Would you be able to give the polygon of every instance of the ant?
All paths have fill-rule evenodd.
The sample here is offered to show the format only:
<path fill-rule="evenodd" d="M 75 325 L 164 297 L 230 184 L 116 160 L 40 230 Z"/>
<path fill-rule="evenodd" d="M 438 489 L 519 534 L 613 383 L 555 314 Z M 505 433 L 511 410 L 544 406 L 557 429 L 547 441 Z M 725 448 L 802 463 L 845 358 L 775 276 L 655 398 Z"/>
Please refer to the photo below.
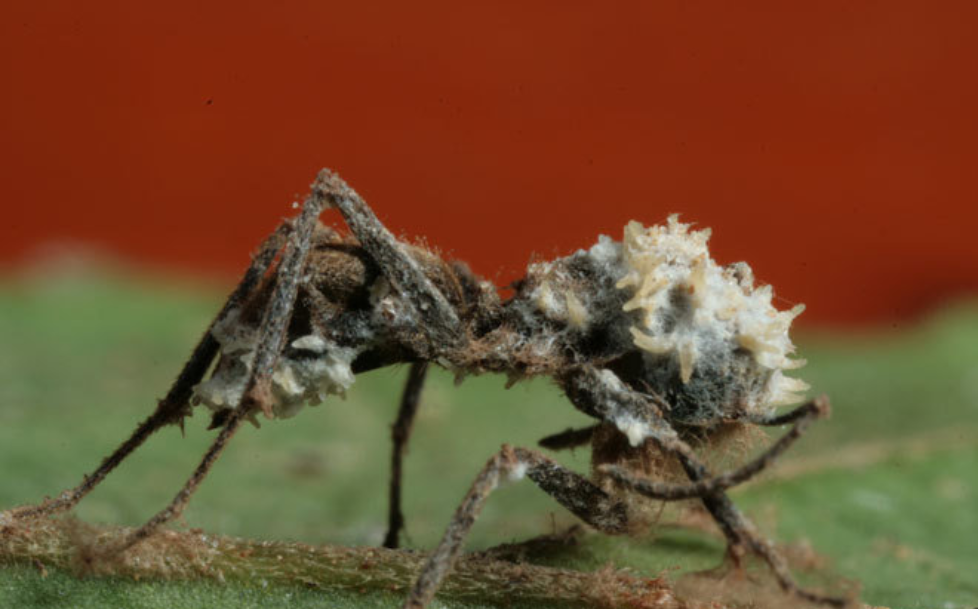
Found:
<path fill-rule="evenodd" d="M 534 449 L 503 446 L 478 474 L 405 600 L 404 608 L 428 605 L 462 549 L 462 544 L 488 496 L 502 480 L 526 477 L 591 527 L 608 534 L 628 533 L 631 521 L 625 492 L 663 501 L 698 499 L 720 527 L 735 565 L 749 553 L 763 558 L 786 594 L 839 607 L 848 601 L 804 589 L 795 584 L 783 558 L 729 499 L 725 490 L 753 477 L 780 456 L 814 421 L 830 413 L 824 395 L 782 415 L 774 407 L 797 402 L 806 384 L 783 373 L 804 363 L 787 357 L 794 351 L 787 329 L 802 307 L 780 312 L 771 305 L 771 286 L 754 287 L 752 272 L 744 262 L 719 267 L 707 254 L 708 230 L 695 231 L 672 215 L 665 226 L 627 225 L 621 243 L 602 236 L 593 247 L 556 260 L 531 264 L 507 300 L 465 266 L 393 237 L 357 193 L 329 169 L 320 171 L 299 214 L 269 234 L 156 410 L 78 486 L 38 505 L 18 508 L 9 514 L 21 520 L 69 510 L 151 435 L 167 424 L 182 425 L 194 405 L 204 404 L 214 412 L 210 428 L 220 430 L 201 462 L 171 503 L 108 552 L 122 552 L 153 534 L 161 525 L 178 517 L 240 425 L 260 412 L 270 419 L 293 416 L 305 405 L 345 392 L 358 373 L 403 362 L 411 365 L 393 433 L 389 526 L 383 545 L 395 548 L 404 522 L 400 507 L 402 460 L 428 367 L 432 362 L 457 374 L 503 373 L 515 380 L 544 375 L 554 379 L 576 409 L 598 420 L 592 427 L 562 432 L 540 440 L 543 448 L 564 449 L 591 443 L 594 477 L 573 472 Z M 732 471 L 715 476 L 690 445 L 726 425 L 792 425 L 791 429 L 759 456 Z M 674 458 L 689 482 L 669 483 L 648 477 L 636 463 Z M 317 221 L 326 208 L 337 208 L 352 234 L 344 235 Z"/>

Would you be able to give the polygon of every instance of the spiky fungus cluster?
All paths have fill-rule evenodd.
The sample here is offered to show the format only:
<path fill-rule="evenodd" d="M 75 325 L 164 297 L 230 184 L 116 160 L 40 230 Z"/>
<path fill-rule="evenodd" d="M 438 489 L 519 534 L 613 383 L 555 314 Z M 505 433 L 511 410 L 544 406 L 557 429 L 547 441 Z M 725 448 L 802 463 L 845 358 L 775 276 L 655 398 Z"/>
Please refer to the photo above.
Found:
<path fill-rule="evenodd" d="M 691 422 L 729 413 L 731 407 L 755 412 L 800 401 L 808 385 L 803 381 L 785 376 L 784 371 L 800 367 L 806 362 L 788 358 L 795 349 L 788 334 L 791 321 L 805 309 L 801 304 L 788 311 L 778 311 L 772 304 L 772 290 L 769 284 L 755 288 L 751 268 L 744 262 L 721 267 L 710 257 L 707 245 L 711 230 L 692 231 L 673 214 L 664 225 L 647 228 L 633 221 L 625 227 L 620 260 L 625 272 L 616 285 L 632 295 L 622 308 L 634 316 L 630 331 L 635 345 L 645 352 L 653 386 L 670 395 Z M 712 403 L 716 412 L 702 412 Z"/>

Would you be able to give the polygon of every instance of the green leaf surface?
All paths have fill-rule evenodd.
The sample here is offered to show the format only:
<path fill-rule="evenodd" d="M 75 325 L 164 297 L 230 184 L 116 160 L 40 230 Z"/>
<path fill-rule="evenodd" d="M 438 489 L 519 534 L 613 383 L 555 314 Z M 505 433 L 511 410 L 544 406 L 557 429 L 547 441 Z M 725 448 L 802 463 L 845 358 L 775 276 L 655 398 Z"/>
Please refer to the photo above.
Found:
<path fill-rule="evenodd" d="M 894 607 L 973 607 L 978 598 L 978 307 L 959 305 L 918 326 L 881 333 L 800 336 L 800 353 L 810 361 L 799 375 L 833 399 L 833 419 L 818 424 L 771 473 L 733 493 L 734 500 L 791 554 L 810 547 L 824 565 L 800 578 L 816 584 L 843 578 L 861 582 L 863 602 Z M 0 284 L 0 509 L 33 502 L 76 484 L 153 409 L 220 303 L 220 293 L 114 276 L 10 278 Z M 187 509 L 182 527 L 259 540 L 364 546 L 379 545 L 385 528 L 390 427 L 405 369 L 389 369 L 361 375 L 346 400 L 335 399 L 288 420 L 264 422 L 261 429 L 245 428 L 231 444 Z M 532 447 L 540 437 L 588 422 L 546 380 L 533 381 L 505 390 L 502 377 L 469 378 L 458 388 L 447 374 L 436 374 L 426 388 L 406 466 L 405 508 L 410 548 L 432 548 L 479 467 L 503 443 Z M 78 577 L 52 567 L 45 578 L 33 565 L 0 557 L 0 607 L 393 607 L 401 597 L 388 591 L 298 587 L 276 581 L 134 581 L 122 578 Z M 74 514 L 83 522 L 137 526 L 169 501 L 196 464 L 214 433 L 204 430 L 209 419 L 202 411 L 189 420 L 184 434 L 177 428 L 164 429 L 80 504 Z M 719 565 L 724 544 L 711 532 L 661 526 L 651 538 L 626 539 L 587 535 L 572 549 L 533 559 L 549 566 L 591 571 L 610 565 L 651 578 L 665 571 L 682 586 L 683 574 Z M 468 543 L 475 550 L 546 534 L 573 524 L 575 519 L 529 484 L 506 485 L 491 497 Z M 580 472 L 589 470 L 587 450 L 555 456 Z M 445 598 L 442 606 L 478 607 L 479 601 Z M 539 599 L 526 606 L 551 606 Z"/>

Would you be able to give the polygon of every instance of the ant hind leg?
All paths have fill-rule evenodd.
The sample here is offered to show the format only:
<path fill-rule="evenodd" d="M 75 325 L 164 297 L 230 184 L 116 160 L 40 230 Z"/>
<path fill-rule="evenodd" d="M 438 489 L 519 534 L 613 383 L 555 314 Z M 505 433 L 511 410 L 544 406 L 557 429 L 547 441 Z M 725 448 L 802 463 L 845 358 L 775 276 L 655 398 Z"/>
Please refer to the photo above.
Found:
<path fill-rule="evenodd" d="M 672 454 L 678 459 L 689 480 L 690 484 L 670 484 L 634 478 L 616 466 L 603 466 L 602 469 L 618 482 L 646 497 L 668 501 L 699 498 L 720 528 L 728 542 L 728 554 L 738 565 L 743 555 L 753 553 L 766 562 L 783 590 L 808 601 L 841 607 L 848 603 L 848 599 L 818 593 L 800 587 L 793 578 L 784 559 L 769 541 L 762 536 L 755 526 L 733 503 L 724 490 L 747 480 L 770 464 L 799 437 L 809 423 L 827 411 L 827 401 L 820 397 L 794 412 L 807 412 L 805 416 L 797 415 L 794 427 L 761 456 L 732 472 L 713 476 L 688 445 L 677 438 L 657 441 L 663 450 Z"/>
<path fill-rule="evenodd" d="M 843 607 L 849 604 L 849 599 L 827 595 L 801 588 L 794 579 L 784 559 L 773 546 L 740 511 L 723 491 L 716 491 L 700 497 L 703 503 L 727 538 L 729 554 L 736 560 L 746 552 L 754 553 L 765 561 L 771 569 L 782 589 L 807 601 L 839 607 Z M 693 456 L 684 452 L 675 453 L 687 475 L 694 483 L 710 477 L 709 470 Z"/>
<path fill-rule="evenodd" d="M 795 441 L 812 421 L 829 413 L 827 398 L 818 398 L 784 415 L 768 417 L 763 422 L 778 424 L 794 422 L 794 427 L 758 458 L 733 472 L 714 477 L 689 445 L 681 439 L 663 414 L 665 406 L 656 396 L 641 393 L 625 385 L 612 371 L 583 366 L 564 380 L 564 386 L 573 403 L 584 412 L 614 423 L 620 428 L 623 422 L 636 434 L 634 439 L 653 443 L 665 454 L 671 454 L 678 459 L 691 484 L 664 484 L 635 478 L 618 467 L 606 465 L 601 468 L 614 478 L 643 495 L 662 500 L 700 499 L 720 528 L 728 542 L 728 552 L 735 560 L 748 552 L 756 554 L 768 564 L 782 589 L 806 600 L 836 606 L 845 606 L 849 600 L 802 589 L 794 580 L 783 558 L 734 505 L 723 490 L 751 477 L 766 467 Z"/>
<path fill-rule="evenodd" d="M 633 476 L 621 467 L 614 465 L 605 465 L 600 468 L 617 482 L 640 494 L 654 499 L 671 501 L 701 497 L 730 488 L 748 480 L 767 468 L 797 440 L 814 420 L 827 416 L 829 411 L 829 404 L 824 395 L 778 418 L 794 422 L 793 428 L 755 459 L 732 471 L 715 476 L 700 477 L 687 484 L 672 484 L 637 478 Z M 691 448 L 684 442 L 674 439 L 658 441 L 666 451 L 685 456 L 695 462 L 696 458 Z"/>

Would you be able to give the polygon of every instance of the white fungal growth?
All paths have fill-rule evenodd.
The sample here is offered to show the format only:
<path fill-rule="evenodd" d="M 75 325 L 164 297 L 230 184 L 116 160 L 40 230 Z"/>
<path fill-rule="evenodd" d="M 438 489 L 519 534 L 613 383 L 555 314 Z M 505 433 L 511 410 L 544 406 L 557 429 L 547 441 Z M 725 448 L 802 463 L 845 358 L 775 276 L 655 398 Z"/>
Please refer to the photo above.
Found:
<path fill-rule="evenodd" d="M 550 318 L 561 319 L 564 315 L 564 308 L 557 300 L 551 287 L 548 281 L 544 281 L 536 291 L 535 301 L 538 309 Z"/>
<path fill-rule="evenodd" d="M 618 428 L 628 439 L 631 446 L 636 447 L 640 445 L 649 437 L 653 435 L 651 430 L 648 424 L 633 418 L 624 417 L 615 419 L 615 423 Z"/>
<path fill-rule="evenodd" d="M 582 330 L 587 327 L 589 320 L 589 312 L 585 306 L 572 291 L 565 292 L 565 299 L 567 311 L 567 320 L 569 325 L 576 330 Z"/>
<path fill-rule="evenodd" d="M 291 344 L 292 347 L 296 349 L 307 350 L 312 352 L 321 354 L 325 352 L 327 348 L 327 342 L 321 337 L 315 334 L 311 334 L 294 340 Z"/>
<path fill-rule="evenodd" d="M 617 288 L 633 290 L 633 295 L 622 308 L 638 313 L 638 322 L 631 327 L 634 344 L 651 355 L 672 355 L 677 360 L 681 382 L 687 385 L 702 362 L 709 362 L 712 367 L 738 349 L 748 350 L 761 369 L 770 372 L 765 388 L 750 395 L 745 406 L 757 408 L 797 402 L 808 386 L 802 381 L 784 376 L 782 372 L 803 365 L 803 361 L 789 359 L 794 347 L 788 335 L 790 323 L 804 308 L 801 304 L 788 311 L 778 311 L 773 307 L 771 286 L 754 287 L 750 268 L 743 263 L 721 267 L 710 257 L 708 249 L 709 230 L 692 231 L 674 215 L 669 217 L 666 225 L 647 228 L 634 221 L 625 227 L 621 254 L 626 273 L 617 283 Z"/>
<path fill-rule="evenodd" d="M 519 461 L 513 466 L 507 469 L 506 475 L 508 482 L 516 482 L 522 480 L 525 476 L 529 467 L 524 461 Z"/>
<path fill-rule="evenodd" d="M 574 291 L 565 270 L 559 265 L 552 263 L 539 263 L 531 266 L 531 272 L 543 278 L 531 293 L 530 300 L 537 311 L 549 320 L 566 323 L 568 327 L 574 331 L 583 331 L 589 326 L 591 316 L 586 304 Z"/>
<path fill-rule="evenodd" d="M 604 405 L 608 408 L 607 417 L 627 438 L 631 446 L 636 447 L 640 445 L 649 437 L 664 439 L 675 436 L 675 431 L 658 418 L 650 419 L 645 412 L 637 412 L 624 406 L 622 402 L 614 398 L 614 394 L 626 394 L 630 391 L 616 374 L 606 368 L 599 373 L 600 381 L 611 393 Z"/>
<path fill-rule="evenodd" d="M 597 243 L 590 248 L 587 252 L 590 257 L 597 263 L 603 265 L 615 264 L 618 260 L 621 253 L 621 245 L 610 237 L 606 235 L 599 235 Z"/>
<path fill-rule="evenodd" d="M 306 403 L 314 405 L 323 401 L 330 395 L 344 395 L 355 380 L 351 365 L 358 353 L 356 349 L 334 345 L 319 335 L 311 334 L 295 339 L 290 345 L 295 349 L 311 352 L 309 357 L 293 358 L 282 355 L 272 373 L 272 410 L 278 418 L 287 418 L 296 415 Z M 252 370 L 257 344 L 257 329 L 238 322 L 239 311 L 233 310 L 214 326 L 212 333 L 221 346 L 222 357 L 210 378 L 195 387 L 195 402 L 203 404 L 216 411 L 237 406 L 245 389 L 245 384 Z"/>

